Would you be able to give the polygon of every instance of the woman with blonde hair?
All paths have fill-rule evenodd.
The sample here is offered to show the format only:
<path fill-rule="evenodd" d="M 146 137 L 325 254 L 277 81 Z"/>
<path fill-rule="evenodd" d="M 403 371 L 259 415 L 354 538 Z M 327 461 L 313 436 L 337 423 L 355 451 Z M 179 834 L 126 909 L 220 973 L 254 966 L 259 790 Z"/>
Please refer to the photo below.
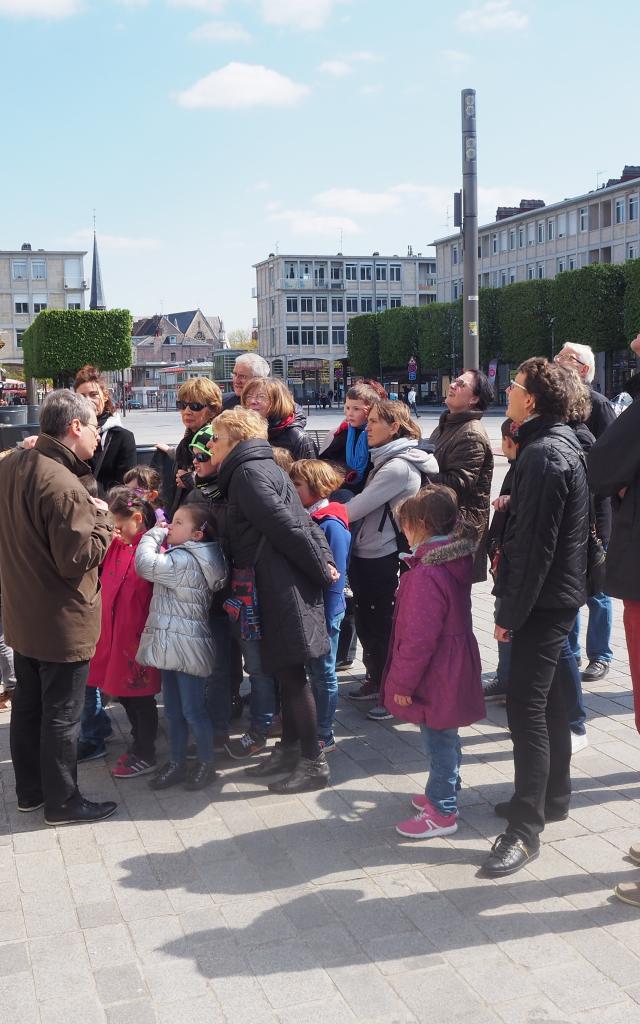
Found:
<path fill-rule="evenodd" d="M 217 384 L 206 377 L 194 377 L 187 380 L 179 387 L 176 404 L 186 431 L 174 450 L 165 444 L 156 444 L 157 449 L 173 458 L 175 465 L 175 489 L 172 494 L 166 494 L 170 519 L 194 485 L 192 470 L 193 464 L 192 441 L 196 434 L 219 414 L 222 408 L 222 393 Z M 168 491 L 166 480 L 163 491 Z"/>
<path fill-rule="evenodd" d="M 257 642 L 262 670 L 274 675 L 280 687 L 282 710 L 282 740 L 263 763 L 246 770 L 251 777 L 286 776 L 270 784 L 273 791 L 291 793 L 323 788 L 328 782 L 329 768 L 318 743 L 316 705 L 305 671 L 305 664 L 329 651 L 322 590 L 338 577 L 330 549 L 321 530 L 305 512 L 290 478 L 275 464 L 264 418 L 254 411 L 238 408 L 223 412 L 215 422 L 209 445 L 218 474 L 218 484 L 228 506 L 228 540 L 233 567 L 230 599 L 226 603 L 242 646 Z"/>
<path fill-rule="evenodd" d="M 297 411 L 293 396 L 284 383 L 280 379 L 255 378 L 247 383 L 243 390 L 241 399 L 243 408 L 255 410 L 268 424 L 268 440 L 275 447 L 279 447 L 289 450 L 294 460 L 316 458 L 317 450 L 313 441 L 303 430 L 304 415 Z"/>

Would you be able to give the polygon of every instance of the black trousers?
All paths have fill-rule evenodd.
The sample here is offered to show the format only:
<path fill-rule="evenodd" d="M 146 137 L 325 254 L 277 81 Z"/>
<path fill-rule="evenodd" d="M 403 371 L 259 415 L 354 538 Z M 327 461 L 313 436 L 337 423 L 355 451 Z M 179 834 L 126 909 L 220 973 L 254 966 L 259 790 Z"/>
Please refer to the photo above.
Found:
<path fill-rule="evenodd" d="M 341 624 L 336 662 L 351 662 L 355 659 L 357 644 L 357 637 L 354 612 L 354 599 L 351 597 L 346 597 L 346 610 Z"/>
<path fill-rule="evenodd" d="M 77 794 L 77 745 L 89 666 L 89 662 L 59 663 L 40 661 L 26 657 L 16 651 L 14 655 L 17 682 L 12 704 L 10 731 L 10 746 L 16 781 L 16 790 L 19 802 L 37 801 L 44 798 L 46 811 L 52 811 Z"/>
<path fill-rule="evenodd" d="M 299 741 L 302 757 L 314 760 L 319 756 L 320 750 L 318 741 L 316 704 L 304 665 L 289 666 L 277 672 L 276 676 L 280 689 L 282 725 L 282 746 L 290 746 Z"/>
<path fill-rule="evenodd" d="M 356 630 L 363 647 L 363 661 L 373 684 L 379 689 L 386 661 L 391 631 L 399 567 L 397 553 L 375 559 L 367 559 L 355 556 L 350 560 L 349 577 L 354 596 L 354 610 Z"/>
<path fill-rule="evenodd" d="M 131 726 L 132 743 L 132 753 L 151 764 L 155 764 L 155 744 L 158 728 L 158 715 L 156 701 L 154 695 L 130 697 L 120 697 L 119 701 L 124 708 Z"/>
<path fill-rule="evenodd" d="M 515 794 L 510 803 L 508 833 L 519 835 L 530 849 L 536 849 L 545 824 L 545 809 L 562 812 L 568 809 L 571 792 L 570 768 L 571 756 L 571 738 L 568 712 L 558 665 L 561 648 L 575 620 L 576 613 L 574 609 L 534 610 L 522 627 L 513 634 L 511 661 L 507 694 L 507 715 L 514 748 Z"/>

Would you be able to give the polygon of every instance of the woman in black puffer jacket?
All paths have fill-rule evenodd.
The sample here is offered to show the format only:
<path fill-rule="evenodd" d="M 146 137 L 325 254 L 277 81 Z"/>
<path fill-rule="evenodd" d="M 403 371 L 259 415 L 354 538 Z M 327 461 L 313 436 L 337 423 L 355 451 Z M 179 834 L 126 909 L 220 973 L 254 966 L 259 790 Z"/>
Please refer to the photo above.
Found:
<path fill-rule="evenodd" d="M 313 440 L 305 433 L 304 426 L 306 422 L 303 411 L 296 406 L 293 397 L 284 383 L 277 378 L 269 379 L 254 378 L 246 384 L 242 394 L 242 406 L 256 412 L 268 422 L 268 440 L 271 445 L 284 448 L 290 452 L 294 460 L 317 458 L 318 452 Z"/>
<path fill-rule="evenodd" d="M 321 530 L 306 513 L 288 476 L 275 464 L 264 420 L 255 412 L 238 408 L 223 412 L 216 420 L 210 446 L 221 493 L 227 500 L 228 539 L 233 566 L 232 597 L 245 598 L 235 627 L 243 640 L 259 639 L 263 671 L 274 674 L 280 686 L 283 728 L 282 741 L 264 763 L 246 770 L 254 778 L 291 772 L 285 779 L 271 784 L 272 791 L 292 793 L 321 788 L 328 783 L 329 769 L 318 742 L 315 701 L 305 673 L 305 663 L 328 652 L 329 646 L 324 612 L 323 589 L 336 579 L 332 553 Z M 253 587 L 246 580 L 240 595 L 240 574 L 247 575 L 255 575 L 256 602 L 246 600 Z"/>
<path fill-rule="evenodd" d="M 110 397 L 109 390 L 103 377 L 95 367 L 86 365 L 77 372 L 74 383 L 74 390 L 90 400 L 96 408 L 99 432 L 99 443 L 95 453 L 89 463 L 100 490 L 104 496 L 113 486 L 122 485 L 125 473 L 136 465 L 137 459 L 135 438 L 132 432 L 122 426 L 121 419 Z"/>

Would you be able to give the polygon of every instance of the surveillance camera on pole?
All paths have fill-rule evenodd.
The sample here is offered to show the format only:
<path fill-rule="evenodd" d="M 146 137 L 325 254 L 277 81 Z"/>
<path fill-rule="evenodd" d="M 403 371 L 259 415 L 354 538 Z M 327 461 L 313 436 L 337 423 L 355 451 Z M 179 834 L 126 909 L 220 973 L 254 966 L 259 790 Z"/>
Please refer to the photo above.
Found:
<path fill-rule="evenodd" d="M 463 177 L 462 202 L 463 289 L 463 364 L 465 368 L 474 369 L 479 368 L 479 308 L 478 285 L 478 223 L 477 200 L 477 146 L 476 123 L 476 94 L 474 89 L 466 89 L 461 92 L 462 136 L 462 167 Z"/>

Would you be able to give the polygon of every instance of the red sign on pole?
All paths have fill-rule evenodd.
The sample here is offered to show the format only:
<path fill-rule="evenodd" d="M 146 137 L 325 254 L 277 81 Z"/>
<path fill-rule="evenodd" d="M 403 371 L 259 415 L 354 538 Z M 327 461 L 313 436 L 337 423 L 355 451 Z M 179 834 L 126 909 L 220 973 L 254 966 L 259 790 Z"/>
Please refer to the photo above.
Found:
<path fill-rule="evenodd" d="M 416 372 L 417 368 L 417 363 L 415 358 L 411 357 L 408 362 L 407 367 L 408 372 Z"/>

